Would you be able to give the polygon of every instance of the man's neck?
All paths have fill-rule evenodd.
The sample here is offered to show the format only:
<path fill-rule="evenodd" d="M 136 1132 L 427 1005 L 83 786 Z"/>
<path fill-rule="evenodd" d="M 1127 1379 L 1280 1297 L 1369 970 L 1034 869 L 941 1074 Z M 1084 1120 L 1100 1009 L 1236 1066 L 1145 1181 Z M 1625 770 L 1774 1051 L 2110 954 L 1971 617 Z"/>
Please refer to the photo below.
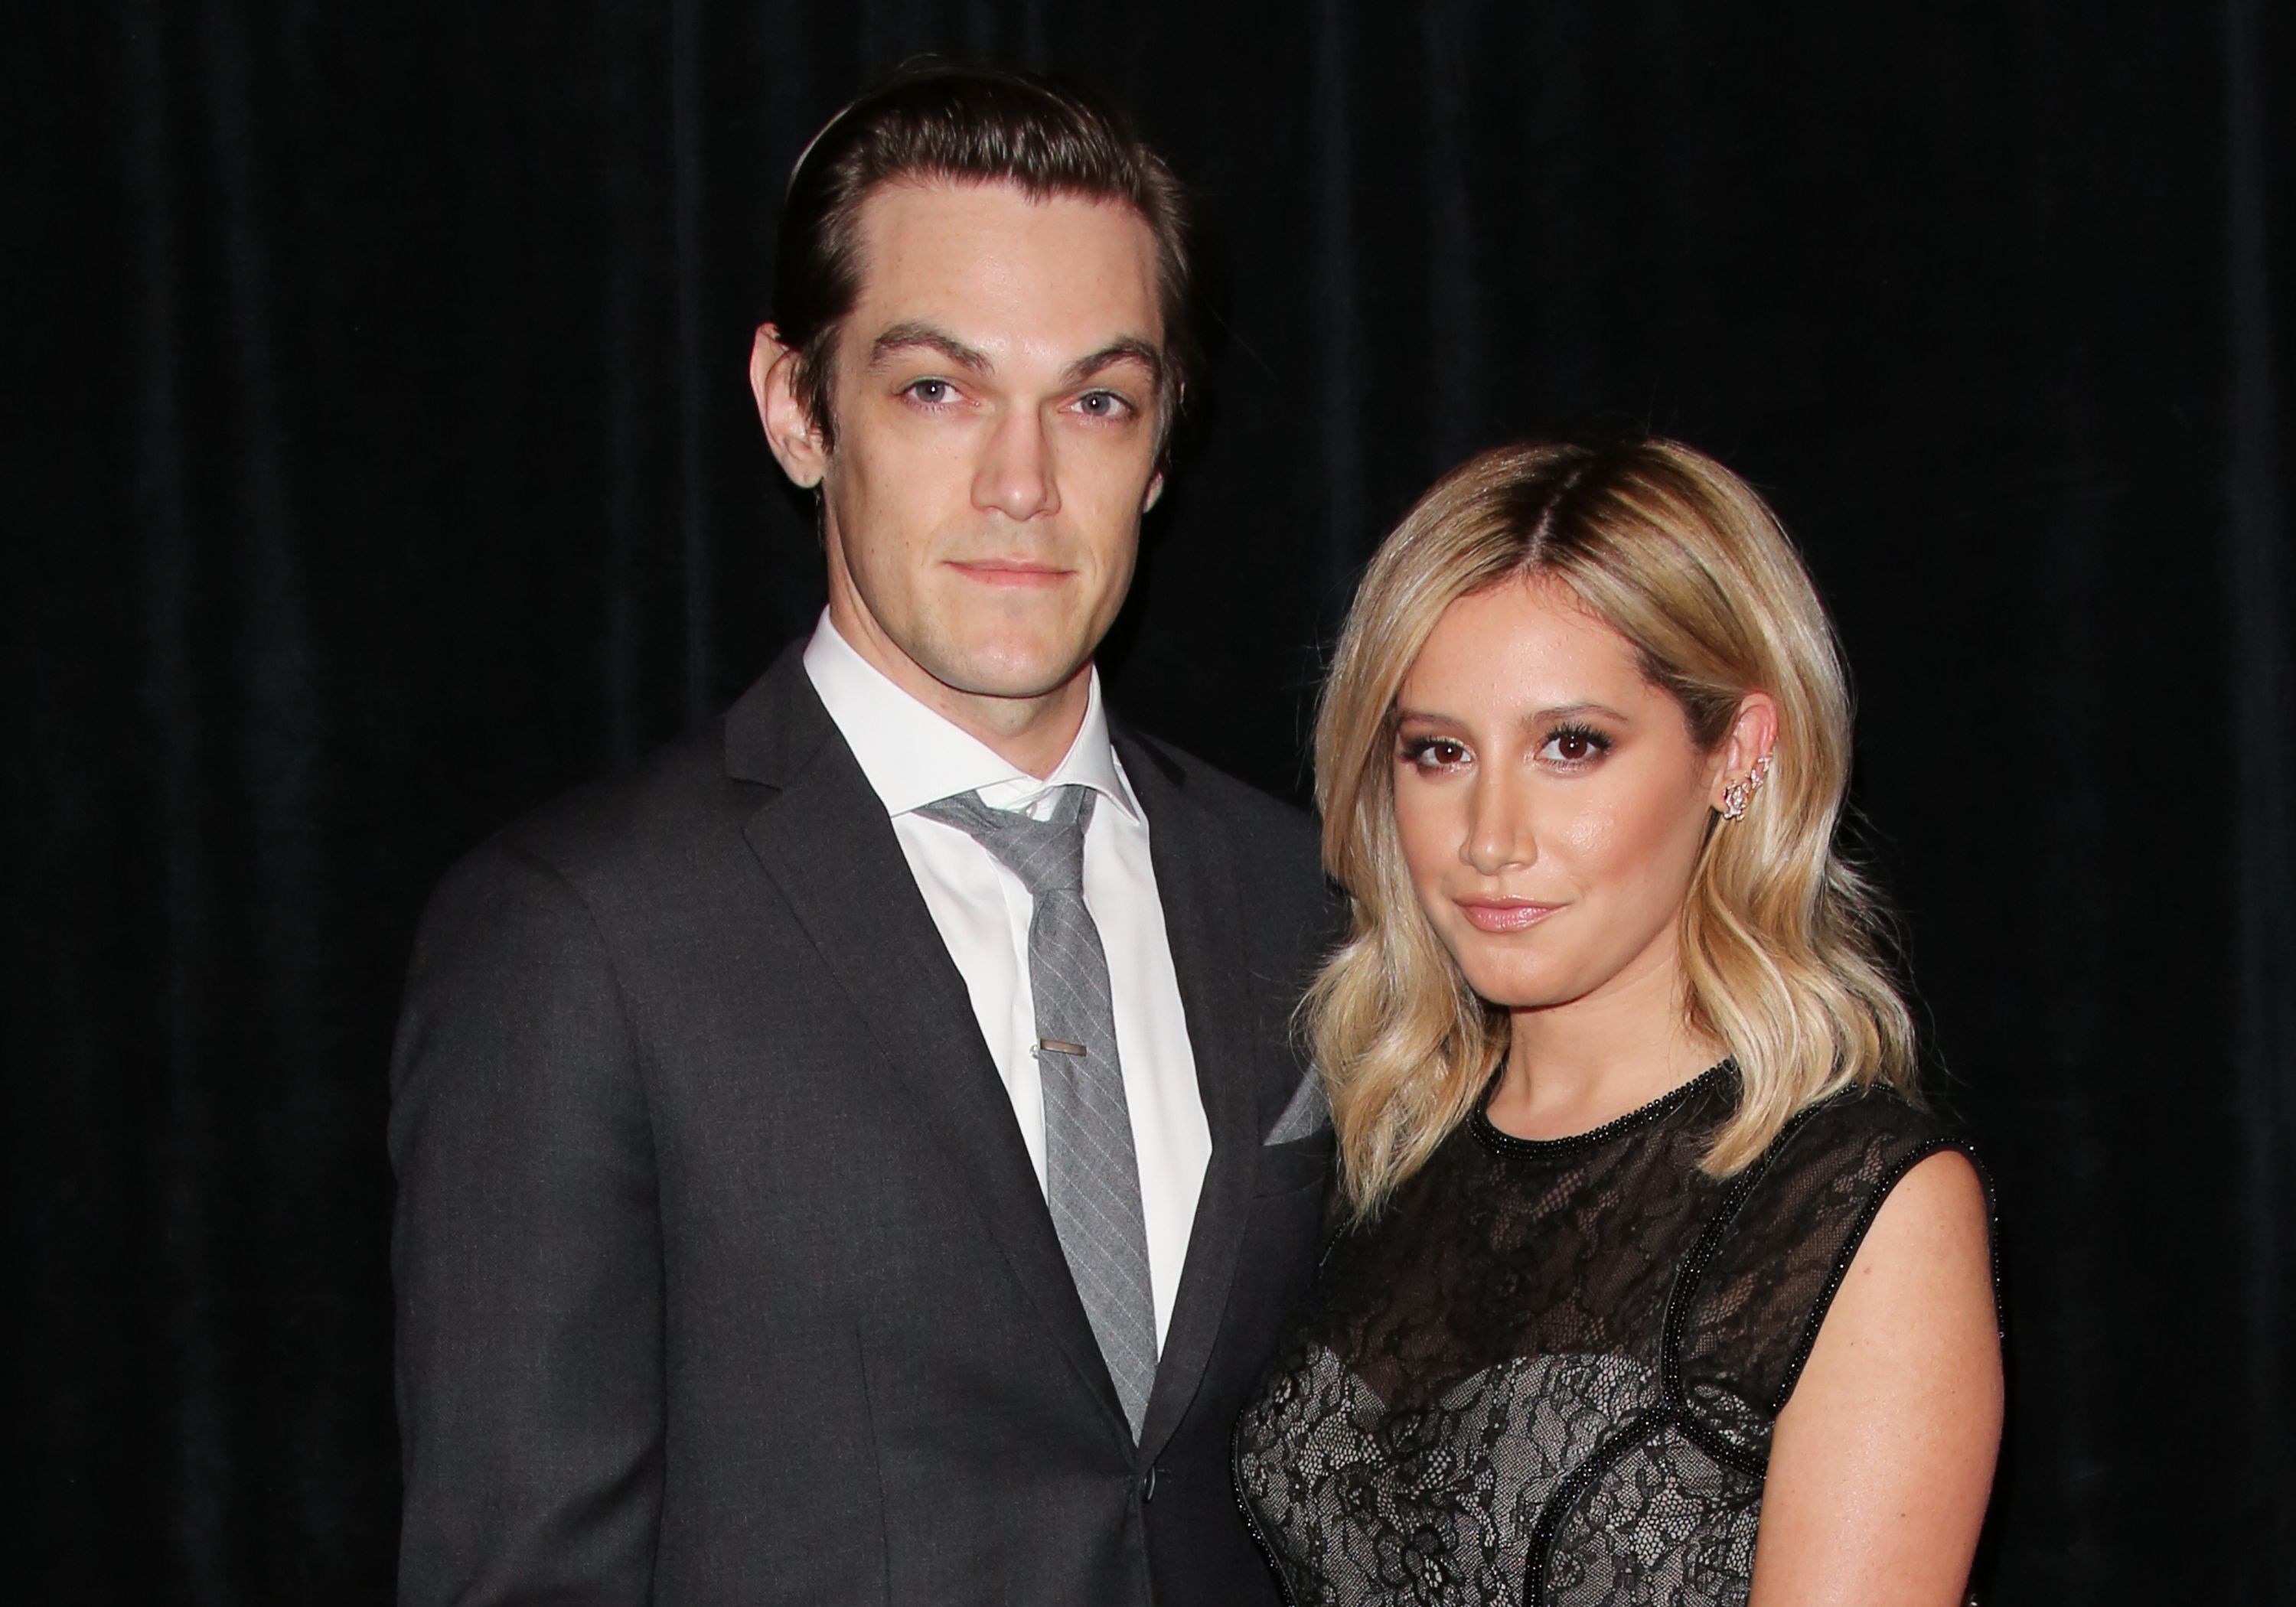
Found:
<path fill-rule="evenodd" d="M 860 609 L 833 594 L 829 611 L 832 626 L 852 650 L 897 687 L 1029 775 L 1045 780 L 1057 768 L 1074 743 L 1089 708 L 1092 663 L 1088 659 L 1068 680 L 1046 693 L 1033 697 L 999 697 L 964 692 L 939 680 L 909 657 Z"/>

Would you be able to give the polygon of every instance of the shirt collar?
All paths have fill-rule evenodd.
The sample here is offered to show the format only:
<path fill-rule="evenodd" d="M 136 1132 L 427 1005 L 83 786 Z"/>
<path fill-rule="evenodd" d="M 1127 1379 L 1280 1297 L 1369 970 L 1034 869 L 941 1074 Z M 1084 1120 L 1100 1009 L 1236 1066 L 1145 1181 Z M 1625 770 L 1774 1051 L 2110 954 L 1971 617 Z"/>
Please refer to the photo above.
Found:
<path fill-rule="evenodd" d="M 909 694 L 867 661 L 839 633 L 824 610 L 802 656 L 807 675 L 890 816 L 972 790 L 991 807 L 1029 811 L 1062 785 L 1082 784 L 1102 793 L 1136 821 L 1142 814 L 1112 750 L 1096 666 L 1089 673 L 1086 709 L 1078 734 L 1061 762 L 1044 781 L 1031 776 Z"/>

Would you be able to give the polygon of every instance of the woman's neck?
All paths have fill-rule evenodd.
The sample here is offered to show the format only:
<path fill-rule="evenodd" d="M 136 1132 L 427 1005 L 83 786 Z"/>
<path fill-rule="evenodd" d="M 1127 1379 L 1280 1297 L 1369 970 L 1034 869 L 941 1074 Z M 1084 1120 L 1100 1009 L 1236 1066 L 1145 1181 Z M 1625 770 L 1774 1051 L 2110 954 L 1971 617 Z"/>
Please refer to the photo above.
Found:
<path fill-rule="evenodd" d="M 1583 1133 L 1649 1103 L 1693 1078 L 1724 1056 L 1722 1046 L 1689 1025 L 1680 964 L 1670 947 L 1660 955 L 1644 955 L 1598 990 L 1565 1004 L 1514 1011 L 1507 1067 L 1488 1103 L 1488 1119 L 1503 1131 L 1525 1138 L 1552 1138 Z"/>

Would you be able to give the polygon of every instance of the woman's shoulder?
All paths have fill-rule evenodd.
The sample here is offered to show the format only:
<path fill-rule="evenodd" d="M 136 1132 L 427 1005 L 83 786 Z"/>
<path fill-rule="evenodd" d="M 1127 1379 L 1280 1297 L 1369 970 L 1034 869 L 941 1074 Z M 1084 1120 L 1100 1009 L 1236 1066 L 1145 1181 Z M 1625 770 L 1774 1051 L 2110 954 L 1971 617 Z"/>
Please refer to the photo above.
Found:
<path fill-rule="evenodd" d="M 1888 1195 L 1921 1162 L 1942 1152 L 1958 1152 L 1974 1167 L 1990 1213 L 1990 1191 L 1968 1141 L 1950 1122 L 1885 1086 L 1839 1093 L 1797 1113 L 1762 1157 L 1729 1184 L 1685 1313 L 1684 1351 L 1689 1368 L 1774 1413 L 1790 1391 L 1833 1295 Z"/>
<path fill-rule="evenodd" d="M 1883 1085 L 1846 1090 L 1812 1104 L 1792 1119 L 1767 1151 L 1727 1191 L 1726 1221 L 1717 1226 L 1740 1258 L 1847 1259 L 1890 1192 L 1919 1162 L 1940 1152 L 1956 1151 L 1977 1163 L 1968 1138 L 1941 1115 Z"/>
<path fill-rule="evenodd" d="M 1942 1150 L 1956 1150 L 1975 1158 L 1968 1139 L 1947 1118 L 1885 1085 L 1847 1089 L 1807 1107 L 1789 1121 L 1761 1160 L 1749 1171 L 1749 1199 L 1817 1189 L 1845 1203 L 1877 1187 L 1884 1191 L 1921 1159 Z"/>

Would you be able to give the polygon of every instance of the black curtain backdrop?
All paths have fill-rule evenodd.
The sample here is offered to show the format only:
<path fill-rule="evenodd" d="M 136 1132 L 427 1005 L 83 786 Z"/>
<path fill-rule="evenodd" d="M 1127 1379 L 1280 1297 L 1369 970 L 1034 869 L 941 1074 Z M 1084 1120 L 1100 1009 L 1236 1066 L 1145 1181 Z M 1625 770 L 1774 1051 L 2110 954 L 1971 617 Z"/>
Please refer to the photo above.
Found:
<path fill-rule="evenodd" d="M 1109 659 L 1117 698 L 1139 722 L 1279 792 L 1305 795 L 1304 730 L 1320 656 L 1369 548 L 1421 488 L 1474 447 L 1556 422 L 1638 422 L 1708 447 L 1764 487 L 1807 549 L 1857 671 L 1863 849 L 1900 900 L 1940 1090 L 1982 1140 L 2005 1209 L 2013 1416 L 1982 1575 L 1995 1603 L 2296 1601 L 2296 562 L 2290 552 L 2293 20 L 2273 3 L 1703 6 L 1665 1 L 1089 6 L 629 0 L 496 4 L 111 0 L 16 19 L 0 67 L 6 153 L 4 558 L 6 885 L 0 897 L 8 1384 L 10 1600 L 213 1603 L 386 1601 L 398 1521 L 386 1261 L 385 1058 L 414 914 L 442 868 L 505 819 L 719 708 L 819 607 L 820 555 L 758 437 L 742 377 L 785 171 L 806 136 L 870 75 L 924 47 L 1062 69 L 1117 90 L 1200 192 L 1222 265 L 1215 393 Z"/>

